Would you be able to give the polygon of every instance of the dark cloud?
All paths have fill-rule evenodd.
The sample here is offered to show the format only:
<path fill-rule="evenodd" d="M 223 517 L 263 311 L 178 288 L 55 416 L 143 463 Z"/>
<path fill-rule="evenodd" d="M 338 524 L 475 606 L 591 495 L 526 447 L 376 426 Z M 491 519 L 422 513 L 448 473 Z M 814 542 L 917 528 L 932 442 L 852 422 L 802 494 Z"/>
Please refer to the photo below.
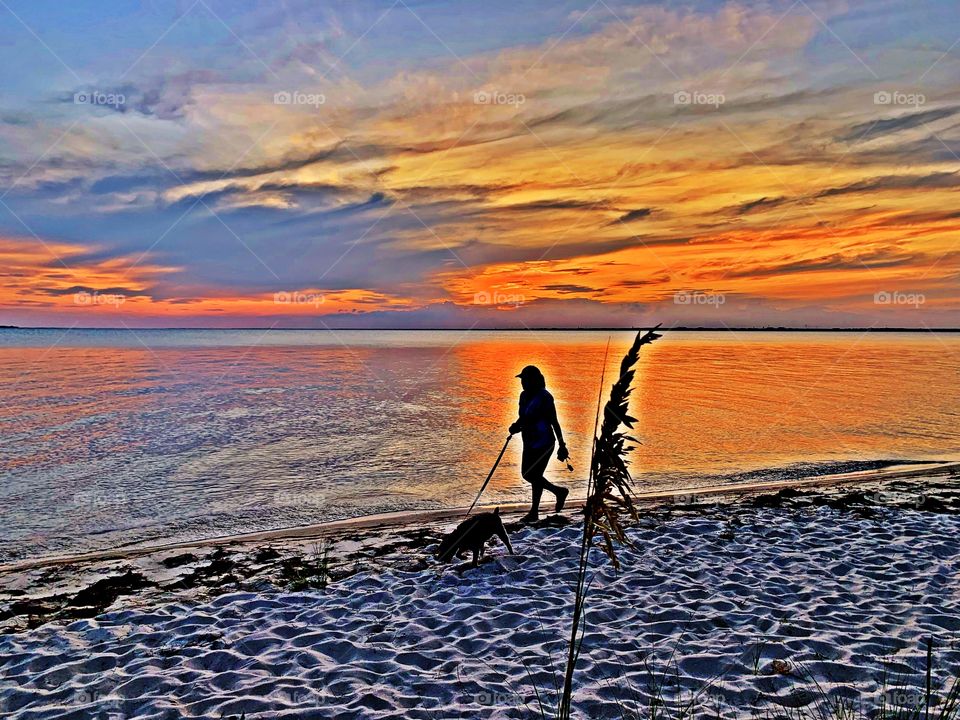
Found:
<path fill-rule="evenodd" d="M 724 277 L 735 278 L 768 277 L 809 272 L 840 270 L 861 270 L 894 267 L 909 266 L 923 260 L 924 256 L 920 253 L 906 253 L 893 249 L 855 255 L 835 254 L 818 259 L 788 262 L 755 267 L 723 273 Z"/>
<path fill-rule="evenodd" d="M 19 127 L 29 127 L 36 121 L 30 114 L 23 112 L 7 112 L 0 115 L 0 124 L 5 125 Z"/>
<path fill-rule="evenodd" d="M 626 130 L 648 122 L 656 116 L 667 117 L 673 107 L 672 95 L 656 93 L 635 98 L 612 100 L 579 104 L 551 114 L 529 120 L 526 124 L 531 127 L 557 126 L 572 127 L 599 126 L 608 130 Z"/>
<path fill-rule="evenodd" d="M 174 298 L 172 299 L 167 299 L 166 302 L 173 305 L 186 305 L 195 304 L 201 302 L 201 300 L 194 298 Z"/>
<path fill-rule="evenodd" d="M 852 142 L 863 141 L 917 127 L 945 118 L 955 115 L 960 111 L 960 105 L 905 114 L 897 117 L 882 119 L 877 121 L 860 123 L 851 127 L 843 134 L 836 138 L 841 142 Z"/>
<path fill-rule="evenodd" d="M 466 195 L 478 200 L 482 200 L 520 190 L 526 187 L 522 184 L 479 185 L 459 184 L 452 185 L 432 186 L 419 185 L 396 191 L 406 200 L 413 202 L 429 201 L 437 197 L 454 197 Z"/>
<path fill-rule="evenodd" d="M 628 223 L 649 217 L 654 212 L 652 208 L 646 207 L 648 208 L 641 208 L 628 211 L 615 220 L 607 224 L 611 226 L 620 223 Z"/>
<path fill-rule="evenodd" d="M 341 141 L 332 146 L 305 153 L 289 154 L 272 162 L 236 168 L 226 172 L 219 170 L 195 170 L 175 168 L 176 178 L 166 169 L 140 173 L 107 175 L 92 183 L 89 189 L 96 194 L 106 194 L 144 188 L 156 189 L 162 191 L 183 185 L 213 181 L 222 181 L 240 191 L 245 186 L 241 181 L 280 172 L 290 172 L 321 162 L 345 162 L 349 163 L 377 158 L 394 151 L 391 147 L 376 145 L 346 145 L 345 141 Z M 301 187 L 349 187 L 349 185 L 336 186 L 307 183 L 268 181 L 262 189 L 275 189 Z M 99 167 L 98 163 L 92 160 L 89 165 Z M 194 195 L 200 195 L 199 189 Z"/>
<path fill-rule="evenodd" d="M 960 218 L 960 211 L 932 211 L 928 212 L 913 212 L 901 213 L 884 219 L 877 223 L 878 225 L 895 227 L 903 225 L 918 224 L 937 223 Z"/>
<path fill-rule="evenodd" d="M 550 284 L 544 286 L 544 289 L 552 290 L 562 294 L 594 294 L 598 292 L 598 289 L 587 286 L 572 284 Z"/>
<path fill-rule="evenodd" d="M 929 164 L 955 164 L 960 153 L 960 137 L 955 136 L 960 130 L 958 126 L 911 139 L 900 139 L 896 142 L 875 143 L 873 147 L 868 144 L 855 144 L 850 152 L 845 152 L 846 147 L 837 145 L 844 148 L 837 156 L 837 162 L 852 167 L 891 166 L 904 166 L 917 167 Z M 810 162 L 817 160 L 816 151 L 808 153 Z M 819 157 L 820 163 L 825 158 L 820 150 Z M 769 161 L 774 161 L 776 157 L 770 156 Z M 764 153 L 757 153 L 763 157 Z"/>
<path fill-rule="evenodd" d="M 511 244 L 497 244 L 474 239 L 452 249 L 456 255 L 468 267 L 492 264 L 509 263 L 536 260 L 561 260 L 621 250 L 635 245 L 633 238 L 624 238 L 597 240 L 587 239 L 555 244 L 547 236 L 542 243 L 521 247 Z"/>
<path fill-rule="evenodd" d="M 737 215 L 738 216 L 745 215 L 757 210 L 767 209 L 779 206 L 787 202 L 787 198 L 782 196 L 776 197 L 763 197 L 737 205 L 725 208 L 719 211 L 720 213 Z"/>
<path fill-rule="evenodd" d="M 670 280 L 670 275 L 663 273 L 648 279 L 626 279 L 614 283 L 614 287 L 629 288 L 637 288 L 660 284 Z"/>
<path fill-rule="evenodd" d="M 163 120 L 177 120 L 183 118 L 186 108 L 193 104 L 193 91 L 196 86 L 212 84 L 222 85 L 231 82 L 229 76 L 206 69 L 195 69 L 184 72 L 168 75 L 159 74 L 142 78 L 138 83 L 124 83 L 117 85 L 85 85 L 58 97 L 59 102 L 88 108 L 125 114 L 134 113 Z"/>
<path fill-rule="evenodd" d="M 818 193 L 815 197 L 826 197 L 853 193 L 876 192 L 891 190 L 906 190 L 951 188 L 960 186 L 960 174 L 956 172 L 937 172 L 926 175 L 899 175 L 881 176 L 860 181 L 843 186 L 827 189 Z"/>
<path fill-rule="evenodd" d="M 507 211 L 542 211 L 570 209 L 575 210 L 585 209 L 586 210 L 604 208 L 605 201 L 598 202 L 594 201 L 582 201 L 566 199 L 554 199 L 550 200 L 544 200 L 496 207 L 496 212 Z"/>
<path fill-rule="evenodd" d="M 147 296 L 143 290 L 134 289 L 121 286 L 115 287 L 99 288 L 78 285 L 66 288 L 39 288 L 35 291 L 45 295 L 56 297 L 74 295 L 80 293 L 112 295 L 122 295 L 127 297 L 140 296 Z"/>
<path fill-rule="evenodd" d="M 663 247 L 681 245 L 687 245 L 693 243 L 693 238 L 689 237 L 662 237 L 640 236 L 632 236 L 633 246 L 646 248 L 657 247 Z"/>
<path fill-rule="evenodd" d="M 694 117 L 703 117 L 703 112 L 692 112 L 690 106 L 675 104 L 673 92 L 663 92 L 623 99 L 615 99 L 578 104 L 554 113 L 526 121 L 530 127 L 547 126 L 578 127 L 597 126 L 602 129 L 618 131 L 649 125 L 657 120 L 668 123 L 664 127 L 668 127 L 671 119 L 682 119 Z M 828 98 L 844 93 L 842 88 L 831 88 L 824 90 L 804 90 L 783 94 L 758 97 L 726 98 L 721 107 L 726 116 L 736 113 L 761 113 L 769 111 L 782 111 L 787 107 L 806 103 L 823 102 Z M 712 107 L 704 112 L 714 112 Z"/>

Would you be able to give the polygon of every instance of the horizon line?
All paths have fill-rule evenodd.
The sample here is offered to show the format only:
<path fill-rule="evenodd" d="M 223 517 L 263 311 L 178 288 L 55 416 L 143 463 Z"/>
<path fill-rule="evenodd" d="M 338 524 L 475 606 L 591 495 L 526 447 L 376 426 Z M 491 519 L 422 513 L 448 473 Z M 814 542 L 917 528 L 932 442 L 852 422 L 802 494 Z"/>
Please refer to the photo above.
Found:
<path fill-rule="evenodd" d="M 295 331 L 351 331 L 458 332 L 521 332 L 542 331 L 565 332 L 616 331 L 650 330 L 655 328 L 666 331 L 693 332 L 763 332 L 785 331 L 794 332 L 960 332 L 960 327 L 864 327 L 802 327 L 780 326 L 677 326 L 673 327 L 651 326 L 575 326 L 498 327 L 280 327 L 246 326 L 214 327 L 204 326 L 164 326 L 160 327 L 140 326 L 30 326 L 0 325 L 0 330 L 33 330 L 130 331 L 134 330 L 191 331 L 203 330 L 220 331 L 228 330 Z"/>

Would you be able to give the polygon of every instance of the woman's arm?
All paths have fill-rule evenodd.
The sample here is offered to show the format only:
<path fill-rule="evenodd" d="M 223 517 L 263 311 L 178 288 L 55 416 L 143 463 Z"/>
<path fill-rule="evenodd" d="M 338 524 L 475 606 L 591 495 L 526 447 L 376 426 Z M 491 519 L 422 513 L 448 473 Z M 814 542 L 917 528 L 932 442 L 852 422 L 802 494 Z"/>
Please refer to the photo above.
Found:
<path fill-rule="evenodd" d="M 558 459 L 562 461 L 566 460 L 569 456 L 563 437 L 562 430 L 558 418 L 554 402 L 551 402 L 551 425 L 558 441 Z"/>
<path fill-rule="evenodd" d="M 523 406 L 522 399 L 519 404 L 518 415 L 517 420 L 512 423 L 509 429 L 509 433 L 512 435 L 517 433 L 521 431 L 523 426 L 523 414 L 522 410 Z"/>
<path fill-rule="evenodd" d="M 563 440 L 562 430 L 558 420 L 555 413 L 552 422 L 552 426 L 556 436 L 558 443 L 560 447 L 565 447 L 564 438 Z"/>

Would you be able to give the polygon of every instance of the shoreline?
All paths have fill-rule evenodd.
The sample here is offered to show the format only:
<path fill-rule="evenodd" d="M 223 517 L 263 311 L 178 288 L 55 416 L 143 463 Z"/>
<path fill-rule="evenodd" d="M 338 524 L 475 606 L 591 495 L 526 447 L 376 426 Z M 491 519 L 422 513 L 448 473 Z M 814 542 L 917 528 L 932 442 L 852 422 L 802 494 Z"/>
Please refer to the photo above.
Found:
<path fill-rule="evenodd" d="M 0 564 L 0 576 L 16 573 L 59 566 L 117 560 L 129 560 L 176 550 L 196 550 L 236 544 L 251 544 L 290 540 L 325 540 L 339 532 L 382 531 L 418 525 L 430 525 L 457 519 L 466 514 L 466 507 L 424 510 L 408 510 L 374 514 L 304 525 L 142 546 L 131 545 L 103 550 L 58 555 Z M 845 484 L 904 479 L 921 476 L 935 477 L 960 469 L 960 461 L 920 461 L 873 469 L 834 474 L 816 475 L 784 480 L 737 483 L 682 488 L 635 493 L 633 497 L 639 508 L 682 497 L 717 498 L 728 496 L 747 497 L 753 494 L 790 489 L 841 486 Z M 527 508 L 527 503 L 507 503 L 498 505 L 483 504 L 476 506 L 475 513 L 499 507 L 506 517 L 523 513 Z M 583 507 L 584 498 L 568 498 L 566 505 L 567 510 Z"/>

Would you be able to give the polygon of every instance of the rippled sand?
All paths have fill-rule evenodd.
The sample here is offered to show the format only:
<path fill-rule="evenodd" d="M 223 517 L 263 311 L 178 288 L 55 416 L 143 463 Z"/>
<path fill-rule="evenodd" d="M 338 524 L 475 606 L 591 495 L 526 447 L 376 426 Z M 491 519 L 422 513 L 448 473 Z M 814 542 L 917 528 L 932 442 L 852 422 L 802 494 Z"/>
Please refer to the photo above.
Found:
<path fill-rule="evenodd" d="M 543 703 L 552 707 L 569 620 L 578 531 L 577 526 L 531 528 L 512 533 L 517 556 L 507 556 L 502 545 L 490 548 L 490 561 L 475 570 L 436 569 L 357 574 L 314 593 L 232 593 L 202 605 L 168 604 L 149 611 L 125 610 L 0 638 L 0 702 L 5 713 L 19 718 L 92 717 L 97 711 L 127 718 L 208 717 L 246 713 L 246 717 L 354 717 L 361 718 L 540 717 L 535 683 Z M 684 699 L 695 691 L 709 708 L 733 708 L 739 714 L 768 702 L 812 708 L 820 694 L 877 705 L 884 669 L 918 683 L 928 635 L 934 637 L 935 687 L 949 672 L 960 673 L 960 515 L 879 507 L 863 513 L 799 503 L 765 509 L 754 502 L 648 515 L 631 533 L 636 546 L 620 551 L 624 569 L 619 576 L 597 556 L 598 570 L 590 592 L 588 628 L 577 676 L 576 708 L 581 718 L 621 717 L 615 698 L 642 709 L 656 693 L 655 687 L 678 668 Z M 678 690 L 667 682 L 659 692 L 668 702 L 676 700 Z"/>

